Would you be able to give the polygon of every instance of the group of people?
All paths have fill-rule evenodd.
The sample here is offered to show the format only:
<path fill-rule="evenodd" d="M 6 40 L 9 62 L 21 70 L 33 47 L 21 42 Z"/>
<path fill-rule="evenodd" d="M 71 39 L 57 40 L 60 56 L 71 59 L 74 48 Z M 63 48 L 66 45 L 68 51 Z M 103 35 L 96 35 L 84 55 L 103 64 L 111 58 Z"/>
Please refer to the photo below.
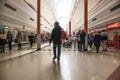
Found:
<path fill-rule="evenodd" d="M 0 30 L 0 53 L 5 53 L 5 45 L 8 44 L 9 51 L 10 50 L 12 50 L 12 46 L 13 38 L 13 33 L 12 35 L 11 31 L 8 31 L 6 35 L 4 30 Z M 21 49 L 22 35 L 20 31 L 19 30 L 16 36 L 16 38 L 18 45 L 18 49 Z"/>
<path fill-rule="evenodd" d="M 98 54 L 100 45 L 103 47 L 103 51 L 107 51 L 107 42 L 108 38 L 106 32 L 104 30 L 100 33 L 101 32 L 97 32 L 94 36 L 92 33 L 89 34 L 88 39 L 91 50 L 92 48 L 93 42 L 95 47 L 96 47 L 96 51 Z"/>
<path fill-rule="evenodd" d="M 6 35 L 4 30 L 0 30 L 0 53 L 4 52 L 3 53 L 5 52 L 5 46 L 8 42 L 9 50 L 13 49 L 12 48 L 12 45 L 11 45 L 13 37 L 13 36 L 9 30 Z"/>
<path fill-rule="evenodd" d="M 107 35 L 105 31 L 103 29 L 102 33 L 98 32 L 97 33 L 93 35 L 92 33 L 88 34 L 88 38 L 87 42 L 88 40 L 88 44 L 91 50 L 92 49 L 93 49 L 94 46 L 96 49 L 97 54 L 99 52 L 99 48 L 101 44 L 103 48 L 103 51 L 107 51 Z M 74 50 L 76 48 L 76 44 L 77 42 L 78 50 L 81 51 L 85 51 L 85 42 L 86 32 L 85 34 L 84 30 L 79 30 L 76 34 L 74 31 L 71 37 L 70 35 L 69 40 L 67 37 L 65 41 L 66 42 L 70 42 L 70 47 L 73 43 Z"/>
<path fill-rule="evenodd" d="M 53 40 L 53 55 L 54 53 L 53 61 L 57 58 L 59 62 L 61 53 L 61 48 L 62 40 L 60 39 L 61 35 L 61 26 L 59 26 L 59 22 L 55 22 L 54 25 L 54 29 L 53 29 L 51 34 L 50 45 Z M 97 53 L 99 52 L 99 48 L 102 43 L 103 49 L 103 51 L 107 51 L 107 35 L 104 30 L 101 35 L 100 31 L 99 33 L 98 31 L 94 36 L 92 33 L 88 34 L 88 40 L 87 40 L 88 42 L 89 45 L 92 50 L 93 45 L 94 45 L 96 49 L 96 53 Z M 85 51 L 85 37 L 87 39 L 87 38 L 86 37 L 86 32 L 85 34 L 84 30 L 79 30 L 76 34 L 74 31 L 72 36 L 71 34 L 71 36 L 66 38 L 67 39 L 63 41 L 65 42 L 69 41 L 70 45 L 68 43 L 68 46 L 71 46 L 72 42 L 74 46 L 74 50 L 76 47 L 76 42 L 78 44 L 77 47 L 78 45 L 78 50 L 81 51 Z M 56 50 L 57 49 L 59 50 Z"/>
<path fill-rule="evenodd" d="M 5 53 L 5 45 L 8 45 L 9 50 L 12 50 L 12 44 L 13 40 L 16 44 L 17 42 L 18 47 L 18 50 L 21 50 L 22 48 L 22 35 L 21 31 L 18 31 L 18 32 L 15 37 L 14 39 L 13 37 L 13 33 L 12 35 L 11 31 L 8 31 L 6 35 L 4 30 L 0 30 L 0 53 Z M 31 33 L 28 37 L 30 45 L 30 47 L 32 47 L 34 42 L 34 38 L 35 40 L 33 33 Z"/>

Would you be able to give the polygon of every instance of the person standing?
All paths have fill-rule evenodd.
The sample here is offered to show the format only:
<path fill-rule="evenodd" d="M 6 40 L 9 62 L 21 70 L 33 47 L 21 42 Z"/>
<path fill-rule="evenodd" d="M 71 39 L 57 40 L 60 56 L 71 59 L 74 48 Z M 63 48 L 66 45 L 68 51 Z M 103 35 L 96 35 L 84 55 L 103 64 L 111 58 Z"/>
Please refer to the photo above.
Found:
<path fill-rule="evenodd" d="M 74 51 L 76 49 L 76 45 L 77 39 L 75 32 L 73 32 L 72 39 L 74 47 Z"/>
<path fill-rule="evenodd" d="M 32 32 L 29 36 L 30 47 L 32 48 L 34 41 L 35 37 L 34 39 L 34 34 Z"/>
<path fill-rule="evenodd" d="M 19 30 L 16 36 L 17 41 L 18 45 L 18 50 L 20 50 L 22 45 L 22 35 L 20 31 Z"/>
<path fill-rule="evenodd" d="M 107 37 L 108 39 L 107 34 L 105 31 L 106 30 L 103 30 L 102 34 L 101 34 L 103 42 L 103 51 L 107 51 Z"/>
<path fill-rule="evenodd" d="M 102 39 L 100 32 L 99 31 L 96 35 L 95 33 L 94 42 L 96 49 L 97 54 L 99 51 L 99 49 Z"/>
<path fill-rule="evenodd" d="M 0 30 L 0 53 L 2 53 L 3 52 L 4 54 L 3 48 L 3 37 L 2 30 Z"/>
<path fill-rule="evenodd" d="M 61 27 L 59 26 L 59 22 L 55 22 L 54 25 L 54 27 L 51 34 L 50 45 L 53 40 L 53 55 L 54 53 L 53 62 L 57 57 L 58 62 L 60 60 L 61 52 L 61 42 L 62 44 L 61 35 Z M 56 53 L 56 49 L 59 49 L 57 50 L 58 52 L 57 51 L 58 55 Z"/>
<path fill-rule="evenodd" d="M 7 33 L 7 40 L 9 48 L 10 51 L 12 49 L 12 45 L 10 44 L 12 44 L 13 36 L 9 30 Z"/>
<path fill-rule="evenodd" d="M 80 51 L 84 51 L 85 49 L 85 37 L 86 35 L 83 29 L 80 35 Z"/>
<path fill-rule="evenodd" d="M 92 49 L 92 45 L 94 40 L 94 37 L 92 33 L 90 33 L 88 37 L 89 39 L 89 44 L 91 49 Z"/>
<path fill-rule="evenodd" d="M 77 33 L 77 43 L 78 51 L 80 51 L 80 37 L 81 31 L 80 29 Z"/>
<path fill-rule="evenodd" d="M 2 44 L 2 52 L 5 53 L 5 46 L 7 42 L 6 37 L 5 31 L 3 30 L 1 30 L 1 34 Z"/>

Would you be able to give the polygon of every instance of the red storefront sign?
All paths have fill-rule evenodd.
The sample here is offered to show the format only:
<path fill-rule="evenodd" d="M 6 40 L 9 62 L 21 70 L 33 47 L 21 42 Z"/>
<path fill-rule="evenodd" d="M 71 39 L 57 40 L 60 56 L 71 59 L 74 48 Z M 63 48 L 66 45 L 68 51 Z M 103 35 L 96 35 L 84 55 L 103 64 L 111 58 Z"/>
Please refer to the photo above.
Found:
<path fill-rule="evenodd" d="M 117 22 L 106 25 L 106 30 L 113 29 L 120 28 L 120 21 L 118 22 Z"/>
<path fill-rule="evenodd" d="M 90 31 L 90 33 L 94 33 L 101 32 L 104 30 L 107 30 L 104 28 L 100 28 L 102 29 L 95 29 Z"/>

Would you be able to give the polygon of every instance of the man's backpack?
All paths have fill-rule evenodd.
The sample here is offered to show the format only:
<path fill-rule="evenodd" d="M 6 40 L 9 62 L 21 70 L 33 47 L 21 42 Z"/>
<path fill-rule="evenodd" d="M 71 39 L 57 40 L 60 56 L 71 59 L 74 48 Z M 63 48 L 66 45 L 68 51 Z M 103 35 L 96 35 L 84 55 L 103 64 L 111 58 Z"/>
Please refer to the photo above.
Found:
<path fill-rule="evenodd" d="M 66 34 L 64 30 L 62 28 L 61 31 L 61 40 L 65 40 L 66 38 Z"/>

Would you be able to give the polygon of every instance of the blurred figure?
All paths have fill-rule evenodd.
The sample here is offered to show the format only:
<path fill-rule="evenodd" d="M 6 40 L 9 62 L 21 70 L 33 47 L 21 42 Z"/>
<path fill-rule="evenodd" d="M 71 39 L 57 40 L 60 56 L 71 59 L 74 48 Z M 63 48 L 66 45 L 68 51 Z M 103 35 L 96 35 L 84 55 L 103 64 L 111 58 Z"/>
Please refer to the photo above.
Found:
<path fill-rule="evenodd" d="M 107 34 L 105 31 L 106 30 L 103 30 L 102 34 L 101 37 L 102 35 L 103 45 L 103 51 L 107 51 L 107 37 L 108 39 Z"/>
<path fill-rule="evenodd" d="M 92 45 L 94 40 L 94 37 L 92 33 L 90 33 L 88 37 L 89 39 L 89 44 L 91 49 L 92 49 Z"/>
<path fill-rule="evenodd" d="M 60 60 L 61 50 L 61 42 L 62 44 L 61 35 L 61 27 L 59 26 L 59 22 L 55 22 L 54 25 L 54 27 L 51 34 L 50 45 L 53 40 L 53 55 L 54 53 L 53 62 L 57 57 L 58 62 Z M 58 49 L 57 52 L 58 50 L 58 55 L 56 55 L 56 47 Z"/>
<path fill-rule="evenodd" d="M 7 43 L 6 39 L 6 35 L 4 31 L 5 30 L 0 30 L 0 34 L 1 42 L 0 44 L 1 48 L 1 52 L 5 53 L 5 44 Z"/>
<path fill-rule="evenodd" d="M 30 47 L 32 48 L 34 41 L 35 37 L 34 39 L 34 34 L 32 32 L 29 36 Z"/>
<path fill-rule="evenodd" d="M 85 37 L 86 35 L 83 29 L 80 35 L 80 51 L 84 51 L 85 49 Z"/>
<path fill-rule="evenodd" d="M 11 46 L 13 40 L 13 36 L 9 30 L 7 33 L 7 39 L 9 50 L 13 49 L 12 48 L 12 44 Z"/>
<path fill-rule="evenodd" d="M 73 32 L 72 39 L 74 47 L 74 51 L 76 49 L 76 45 L 77 39 L 75 32 Z"/>
<path fill-rule="evenodd" d="M 102 38 L 100 33 L 99 31 L 96 35 L 95 33 L 94 42 L 96 49 L 97 54 L 99 51 L 100 44 L 102 40 Z"/>
<path fill-rule="evenodd" d="M 80 29 L 77 33 L 77 43 L 78 49 L 80 52 L 80 37 L 81 31 Z"/>
<path fill-rule="evenodd" d="M 20 31 L 19 30 L 16 36 L 17 41 L 18 45 L 18 50 L 20 50 L 22 45 L 22 35 Z"/>
<path fill-rule="evenodd" d="M 2 48 L 3 42 L 3 35 L 1 29 L 0 32 L 0 53 L 4 52 L 3 51 L 3 46 Z"/>

